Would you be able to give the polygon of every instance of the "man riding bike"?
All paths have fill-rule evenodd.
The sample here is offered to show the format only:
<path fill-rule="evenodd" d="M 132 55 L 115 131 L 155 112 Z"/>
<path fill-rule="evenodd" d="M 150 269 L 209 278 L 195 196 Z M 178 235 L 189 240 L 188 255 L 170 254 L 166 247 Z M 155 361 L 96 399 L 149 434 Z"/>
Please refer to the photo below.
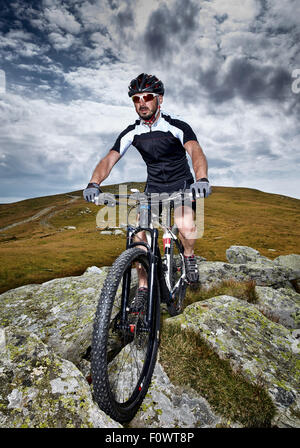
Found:
<path fill-rule="evenodd" d="M 210 194 L 211 190 L 207 176 L 207 160 L 192 128 L 186 123 L 163 113 L 160 108 L 163 101 L 164 89 L 163 83 L 154 76 L 143 73 L 130 82 L 128 95 L 132 98 L 136 111 L 140 118 L 126 128 L 118 137 L 114 145 L 104 158 L 100 160 L 93 173 L 90 181 L 83 193 L 85 200 L 91 201 L 102 192 L 100 188 L 101 183 L 107 178 L 113 167 L 132 144 L 138 150 L 147 166 L 147 179 L 145 193 L 166 193 L 171 194 L 179 190 L 192 189 L 197 197 L 206 197 Z M 188 282 L 196 283 L 200 280 L 194 251 L 196 230 L 194 223 L 195 205 L 193 201 L 183 203 L 174 201 L 174 221 L 178 228 L 181 241 L 184 247 L 184 253 Z M 143 276 L 140 272 L 139 279 L 141 297 L 145 294 L 146 283 L 143 283 Z M 186 152 L 190 155 L 196 180 L 194 181 L 187 159 Z M 143 232 L 140 236 L 143 240 L 147 240 Z"/>

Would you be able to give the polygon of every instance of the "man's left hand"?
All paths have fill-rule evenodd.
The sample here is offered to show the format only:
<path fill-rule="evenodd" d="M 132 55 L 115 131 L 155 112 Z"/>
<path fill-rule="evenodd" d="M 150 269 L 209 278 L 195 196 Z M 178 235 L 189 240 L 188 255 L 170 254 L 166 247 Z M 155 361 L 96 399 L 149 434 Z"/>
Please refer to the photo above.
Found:
<path fill-rule="evenodd" d="M 193 183 L 190 187 L 191 190 L 194 198 L 204 198 L 208 196 L 212 193 L 211 187 L 207 178 L 202 178 L 198 180 L 196 181 L 198 182 Z"/>

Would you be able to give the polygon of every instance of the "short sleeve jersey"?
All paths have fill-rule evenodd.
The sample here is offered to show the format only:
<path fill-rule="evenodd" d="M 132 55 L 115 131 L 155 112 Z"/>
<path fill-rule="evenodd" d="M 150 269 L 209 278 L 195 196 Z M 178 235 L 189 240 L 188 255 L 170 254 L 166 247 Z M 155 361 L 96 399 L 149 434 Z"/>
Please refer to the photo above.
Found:
<path fill-rule="evenodd" d="M 147 181 L 147 185 L 158 185 L 171 184 L 186 179 L 193 178 L 187 160 L 186 151 L 183 145 L 190 140 L 198 140 L 192 128 L 185 122 L 174 118 L 161 112 L 160 118 L 150 127 L 141 120 L 137 120 L 134 124 L 130 125 L 120 134 L 111 150 L 118 151 L 122 157 L 125 153 L 131 144 L 138 150 L 147 166 L 147 172 L 148 176 Z"/>

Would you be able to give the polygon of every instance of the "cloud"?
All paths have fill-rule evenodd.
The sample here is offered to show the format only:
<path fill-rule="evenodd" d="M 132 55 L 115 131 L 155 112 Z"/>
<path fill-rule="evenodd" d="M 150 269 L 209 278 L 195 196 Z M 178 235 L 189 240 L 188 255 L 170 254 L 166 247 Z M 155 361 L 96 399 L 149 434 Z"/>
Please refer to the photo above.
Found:
<path fill-rule="evenodd" d="M 44 16 L 48 21 L 50 26 L 54 28 L 58 28 L 71 34 L 78 34 L 81 29 L 81 25 L 76 19 L 73 14 L 68 11 L 60 6 L 61 7 L 50 8 L 46 8 L 44 12 Z"/>
<path fill-rule="evenodd" d="M 199 8 L 196 3 L 190 2 L 186 3 L 179 1 L 174 2 L 168 7 L 167 3 L 163 3 L 158 9 L 153 12 L 149 18 L 147 26 L 144 35 L 144 41 L 146 48 L 146 50 L 154 59 L 159 58 L 165 58 L 168 60 L 171 58 L 173 53 L 180 44 L 185 44 L 197 26 L 197 16 L 199 12 Z"/>
<path fill-rule="evenodd" d="M 49 34 L 49 40 L 52 44 L 55 49 L 58 50 L 64 50 L 68 49 L 75 43 L 75 39 L 73 35 L 71 34 L 67 34 L 63 35 L 59 33 L 55 32 L 53 32 Z"/>
<path fill-rule="evenodd" d="M 98 63 L 98 67 L 79 67 L 64 74 L 64 81 L 75 94 L 79 94 L 83 92 L 95 101 L 96 100 L 106 107 L 108 105 L 119 107 L 125 107 L 124 113 L 127 112 L 127 120 L 136 117 L 132 107 L 132 103 L 128 95 L 128 87 L 130 80 L 134 78 L 140 69 L 138 65 L 120 62 L 116 64 L 109 60 L 105 63 Z M 123 122 L 123 117 L 118 117 L 117 121 L 122 120 Z"/>
<path fill-rule="evenodd" d="M 7 54 L 9 60 L 15 59 L 19 57 L 24 57 L 28 58 L 38 56 L 44 54 L 49 48 L 46 44 L 39 45 L 31 40 L 34 40 L 34 35 L 26 31 L 18 29 L 14 29 L 0 35 L 0 50 L 3 50 L 4 59 Z M 14 52 L 14 54 L 11 53 Z"/>
<path fill-rule="evenodd" d="M 51 103 L 44 100 L 33 100 L 12 94 L 7 94 L 0 109 L 1 130 L 0 141 L 0 176 L 1 180 L 0 197 L 11 197 L 16 198 L 20 192 L 19 183 L 14 182 L 16 178 L 23 180 L 29 188 L 22 188 L 22 196 L 27 195 L 31 187 L 35 196 L 46 194 L 50 190 L 54 193 L 82 188 L 88 182 L 95 164 L 109 151 L 118 135 L 121 127 L 127 126 L 128 113 L 121 107 L 104 105 L 94 102 L 75 101 L 69 104 Z M 139 166 L 140 180 L 144 180 L 146 172 L 145 167 L 138 163 L 135 150 L 128 152 L 128 157 L 120 162 L 109 182 L 115 181 L 119 182 L 125 169 L 129 180 L 136 175 L 136 167 Z M 116 122 L 116 116 L 124 118 Z"/>
<path fill-rule="evenodd" d="M 280 99 L 286 94 L 290 94 L 290 73 L 284 68 L 262 64 L 255 61 L 250 60 L 245 57 L 232 57 L 223 68 L 221 75 L 213 70 L 201 74 L 200 79 L 200 84 L 204 85 L 209 90 L 210 98 L 218 103 L 229 99 L 238 96 L 248 101 L 255 102 L 259 102 L 262 98 L 272 100 Z"/>
<path fill-rule="evenodd" d="M 190 123 L 196 133 L 209 161 L 209 176 L 214 184 L 261 187 L 276 192 L 278 187 L 277 177 L 283 180 L 285 191 L 290 191 L 299 197 L 296 187 L 299 139 L 298 128 L 300 109 L 299 96 L 291 91 L 293 69 L 300 68 L 299 51 L 298 1 L 276 0 L 214 0 L 208 1 L 148 0 L 74 0 L 70 1 L 50 0 L 22 2 L 15 0 L 3 9 L 0 24 L 0 46 L 1 68 L 6 73 L 7 93 L 0 98 L 0 172 L 3 198 L 7 191 L 16 199 L 15 178 L 26 180 L 26 194 L 35 196 L 38 187 L 46 194 L 83 188 L 97 162 L 110 148 L 121 131 L 137 117 L 127 93 L 129 81 L 142 72 L 153 73 L 164 81 L 166 92 L 163 106 L 166 111 Z M 146 168 L 137 151 L 132 147 L 113 169 L 106 183 L 146 179 Z"/>

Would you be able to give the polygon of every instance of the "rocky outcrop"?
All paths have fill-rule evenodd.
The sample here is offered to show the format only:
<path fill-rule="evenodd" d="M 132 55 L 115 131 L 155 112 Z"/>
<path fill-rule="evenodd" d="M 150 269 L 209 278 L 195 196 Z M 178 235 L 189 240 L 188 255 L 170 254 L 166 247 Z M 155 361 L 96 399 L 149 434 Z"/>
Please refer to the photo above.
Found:
<path fill-rule="evenodd" d="M 223 262 L 214 262 L 204 261 L 197 257 L 197 260 L 200 273 L 200 281 L 202 286 L 209 287 L 225 280 L 246 281 L 253 281 L 259 286 L 272 286 L 274 287 L 287 284 L 292 280 L 300 279 L 300 255 L 295 255 L 281 256 L 273 261 L 261 255 L 258 251 L 246 246 L 232 246 L 225 252 L 229 263 Z"/>
<path fill-rule="evenodd" d="M 300 329 L 300 294 L 299 294 L 291 288 L 283 288 L 275 289 L 268 287 L 260 287 L 258 286 L 254 288 L 258 299 L 256 305 L 261 312 L 272 320 L 281 324 L 287 328 L 294 329 Z"/>
<path fill-rule="evenodd" d="M 0 323 L 1 327 L 12 325 L 36 334 L 40 339 L 62 357 L 76 364 L 80 361 L 90 345 L 94 315 L 100 292 L 107 270 L 94 267 L 81 276 L 56 279 L 46 282 L 40 285 L 27 285 L 7 292 L 1 295 L 0 306 Z"/>
<path fill-rule="evenodd" d="M 237 264 L 241 264 L 254 263 L 266 265 L 271 265 L 273 264 L 272 260 L 268 259 L 268 258 L 263 256 L 256 250 L 250 247 L 246 246 L 232 246 L 226 250 L 226 256 L 227 260 L 231 263 Z"/>
<path fill-rule="evenodd" d="M 300 344 L 296 337 L 286 327 L 268 320 L 254 305 L 230 296 L 219 296 L 202 302 L 197 302 L 187 307 L 183 314 L 165 321 L 165 325 L 171 325 L 177 327 L 178 331 L 193 330 L 203 337 L 222 359 L 228 359 L 235 371 L 239 371 L 251 382 L 255 383 L 259 377 L 264 384 L 276 406 L 277 414 L 272 424 L 279 426 L 299 426 L 300 397 L 299 393 L 300 373 L 299 369 L 300 353 Z"/>
<path fill-rule="evenodd" d="M 122 426 L 103 413 L 93 401 L 91 390 L 87 382 L 80 371 L 69 361 L 61 358 L 45 345 L 35 334 L 13 327 L 7 327 L 0 330 L 0 427 L 19 428 L 40 428 L 44 427 L 53 428 L 79 428 L 83 427 L 96 428 L 117 428 Z"/>
<path fill-rule="evenodd" d="M 296 254 L 288 254 L 290 255 L 280 256 L 276 258 L 275 257 L 274 263 L 282 267 L 288 268 L 296 272 L 296 276 L 299 280 L 300 276 L 300 255 Z"/>
<path fill-rule="evenodd" d="M 82 276 L 55 279 L 40 285 L 28 285 L 0 294 L 0 427 L 40 426 L 53 427 L 119 427 L 118 423 L 114 422 L 104 415 L 93 401 L 91 388 L 86 379 L 90 371 L 90 364 L 85 358 L 90 346 L 94 316 L 99 296 L 108 268 L 90 267 Z M 299 306 L 299 295 L 294 288 L 300 281 L 300 255 L 295 254 L 277 257 L 274 261 L 260 255 L 255 249 L 241 246 L 233 246 L 226 251 L 228 263 L 207 261 L 197 256 L 202 286 L 207 287 L 220 283 L 224 280 L 246 281 L 253 280 L 256 284 L 257 303 L 251 304 L 230 296 L 218 296 L 189 306 L 181 316 L 166 319 L 166 325 L 173 325 L 179 331 L 191 329 L 203 337 L 221 359 L 229 359 L 233 369 L 239 371 L 251 382 L 262 381 L 276 407 L 277 413 L 273 421 L 276 426 L 300 426 L 299 413 Z M 140 410 L 129 427 L 213 427 L 221 425 L 226 416 L 216 415 L 205 399 L 184 385 L 176 387 L 172 384 L 159 363 L 155 369 L 152 384 Z"/>
<path fill-rule="evenodd" d="M 212 427 L 216 427 L 224 424 L 224 418 L 215 414 L 207 401 L 193 390 L 191 390 L 186 387 L 175 387 L 170 381 L 163 368 L 158 362 L 155 368 L 151 384 L 146 397 L 140 409 L 135 417 L 130 423 L 130 427 L 166 428 L 186 428 L 199 427 L 203 428 Z"/>

